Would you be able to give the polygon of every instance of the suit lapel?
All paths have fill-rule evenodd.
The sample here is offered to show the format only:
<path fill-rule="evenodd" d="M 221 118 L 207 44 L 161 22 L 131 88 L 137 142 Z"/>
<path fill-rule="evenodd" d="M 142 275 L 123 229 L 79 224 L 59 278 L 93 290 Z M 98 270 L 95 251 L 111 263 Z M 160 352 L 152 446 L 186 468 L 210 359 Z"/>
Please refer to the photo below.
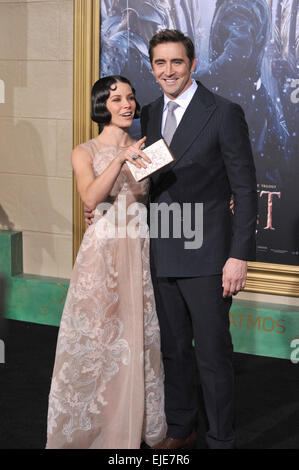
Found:
<path fill-rule="evenodd" d="M 188 149 L 203 130 L 210 119 L 216 108 L 215 100 L 213 94 L 198 82 L 198 88 L 185 112 L 183 117 L 173 137 L 170 147 L 175 159 L 175 161 L 168 167 L 169 169 L 175 167 L 182 158 Z"/>
<path fill-rule="evenodd" d="M 200 83 L 198 81 L 198 88 L 185 112 L 183 117 L 178 126 L 171 142 L 170 149 L 175 160 L 170 164 L 153 174 L 152 179 L 154 183 L 158 181 L 160 188 L 162 183 L 169 176 L 169 172 L 179 163 L 186 152 L 205 127 L 216 109 L 216 105 L 214 95 Z M 153 104 L 152 113 L 151 125 L 148 130 L 150 137 L 146 144 L 149 145 L 162 138 L 161 131 L 162 116 L 164 101 L 163 96 Z"/>
<path fill-rule="evenodd" d="M 163 111 L 164 99 L 163 97 L 160 97 L 153 105 L 151 113 L 153 117 L 149 120 L 149 125 L 147 131 L 148 136 L 149 136 L 146 142 L 146 146 L 148 146 L 154 143 L 162 138 L 161 132 L 162 118 Z"/>

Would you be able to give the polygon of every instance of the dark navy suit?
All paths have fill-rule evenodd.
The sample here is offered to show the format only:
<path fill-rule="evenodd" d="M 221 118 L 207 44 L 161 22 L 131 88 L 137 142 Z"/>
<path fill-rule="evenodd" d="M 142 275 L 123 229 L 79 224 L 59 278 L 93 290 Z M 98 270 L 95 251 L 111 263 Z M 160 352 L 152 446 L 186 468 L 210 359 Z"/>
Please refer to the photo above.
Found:
<path fill-rule="evenodd" d="M 232 345 L 229 330 L 229 310 L 232 298 L 222 298 L 222 268 L 229 257 L 245 260 L 255 260 L 255 234 L 257 211 L 256 177 L 246 121 L 240 106 L 212 93 L 199 83 L 196 91 L 174 135 L 170 145 L 175 161 L 151 176 L 150 203 L 178 203 L 182 208 L 184 203 L 190 203 L 194 210 L 196 203 L 203 203 L 203 242 L 199 249 L 186 249 L 184 236 L 177 238 L 151 238 L 151 268 L 161 332 L 161 340 L 165 371 L 165 394 L 168 437 L 185 438 L 196 426 L 197 412 L 196 378 L 192 342 L 194 337 L 196 356 L 209 424 L 207 439 L 210 448 L 230 448 L 234 446 Z M 161 138 L 161 124 L 164 100 L 161 98 L 143 108 L 141 117 L 142 133 L 147 136 L 146 144 L 150 145 Z M 234 217 L 229 209 L 230 195 L 234 195 Z"/>

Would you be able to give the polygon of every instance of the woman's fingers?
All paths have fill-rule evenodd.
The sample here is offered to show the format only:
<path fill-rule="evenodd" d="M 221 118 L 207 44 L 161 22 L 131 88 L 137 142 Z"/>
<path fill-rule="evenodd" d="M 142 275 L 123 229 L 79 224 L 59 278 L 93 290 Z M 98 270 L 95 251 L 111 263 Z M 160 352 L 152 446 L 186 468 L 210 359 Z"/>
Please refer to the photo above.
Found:
<path fill-rule="evenodd" d="M 138 154 L 140 157 L 148 163 L 149 163 L 149 164 L 153 162 L 151 160 L 143 151 L 139 150 L 138 151 L 138 152 L 137 151 L 134 153 L 139 153 Z"/>
<path fill-rule="evenodd" d="M 141 167 L 145 168 L 147 167 L 146 163 L 151 163 L 151 161 L 142 151 L 137 149 L 138 148 L 131 147 L 127 152 L 127 157 L 126 159 L 140 168 Z"/>
<path fill-rule="evenodd" d="M 144 160 L 148 163 L 152 163 L 152 162 L 148 156 L 143 152 L 142 152 L 141 148 L 145 142 L 147 137 L 146 136 L 144 137 L 138 141 L 133 146 L 134 149 L 136 149 L 135 153 L 137 154 Z"/>
<path fill-rule="evenodd" d="M 138 168 L 147 168 L 146 162 L 147 163 L 149 164 L 153 162 L 151 160 L 140 148 L 144 143 L 146 139 L 146 137 L 144 137 L 138 141 L 133 145 L 129 147 L 126 151 L 121 153 L 120 156 L 124 162 L 126 160 L 133 164 Z"/>
<path fill-rule="evenodd" d="M 145 168 L 147 167 L 140 156 L 137 158 L 133 158 L 133 156 L 138 155 L 139 155 L 139 152 L 135 151 L 136 152 L 132 152 L 129 156 L 128 154 L 127 160 L 134 164 L 137 168 Z"/>
<path fill-rule="evenodd" d="M 137 141 L 136 144 L 133 145 L 137 147 L 140 149 L 145 142 L 145 141 L 147 137 L 145 135 L 144 137 Z"/>

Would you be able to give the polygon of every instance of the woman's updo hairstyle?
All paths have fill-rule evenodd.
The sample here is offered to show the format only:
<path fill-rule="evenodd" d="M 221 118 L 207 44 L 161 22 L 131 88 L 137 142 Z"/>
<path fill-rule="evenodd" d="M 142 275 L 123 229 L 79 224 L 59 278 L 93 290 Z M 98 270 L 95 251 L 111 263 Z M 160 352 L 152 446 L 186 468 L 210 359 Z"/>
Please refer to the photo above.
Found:
<path fill-rule="evenodd" d="M 128 84 L 130 86 L 135 97 L 135 90 L 132 86 L 129 80 L 124 77 L 117 75 L 113 75 L 99 79 L 93 86 L 91 94 L 91 119 L 95 122 L 99 124 L 99 132 L 102 131 L 104 126 L 110 123 L 111 119 L 111 114 L 108 110 L 106 106 L 107 99 L 109 98 L 111 89 L 113 92 L 116 88 L 117 81 Z M 135 119 L 140 117 L 140 105 L 135 98 L 136 106 L 134 117 Z"/>

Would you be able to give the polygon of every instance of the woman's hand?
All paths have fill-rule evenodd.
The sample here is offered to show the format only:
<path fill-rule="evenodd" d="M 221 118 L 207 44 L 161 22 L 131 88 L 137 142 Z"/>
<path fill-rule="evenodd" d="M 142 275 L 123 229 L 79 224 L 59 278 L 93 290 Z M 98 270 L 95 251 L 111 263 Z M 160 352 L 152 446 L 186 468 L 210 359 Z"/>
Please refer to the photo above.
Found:
<path fill-rule="evenodd" d="M 138 141 L 134 144 L 129 147 L 118 154 L 116 158 L 120 161 L 121 165 L 126 161 L 130 161 L 133 164 L 138 168 L 145 168 L 148 166 L 143 162 L 152 163 L 151 161 L 144 152 L 142 152 L 141 148 L 144 143 L 146 139 L 146 137 L 144 137 Z M 137 159 L 131 158 L 136 155 L 138 155 Z"/>

